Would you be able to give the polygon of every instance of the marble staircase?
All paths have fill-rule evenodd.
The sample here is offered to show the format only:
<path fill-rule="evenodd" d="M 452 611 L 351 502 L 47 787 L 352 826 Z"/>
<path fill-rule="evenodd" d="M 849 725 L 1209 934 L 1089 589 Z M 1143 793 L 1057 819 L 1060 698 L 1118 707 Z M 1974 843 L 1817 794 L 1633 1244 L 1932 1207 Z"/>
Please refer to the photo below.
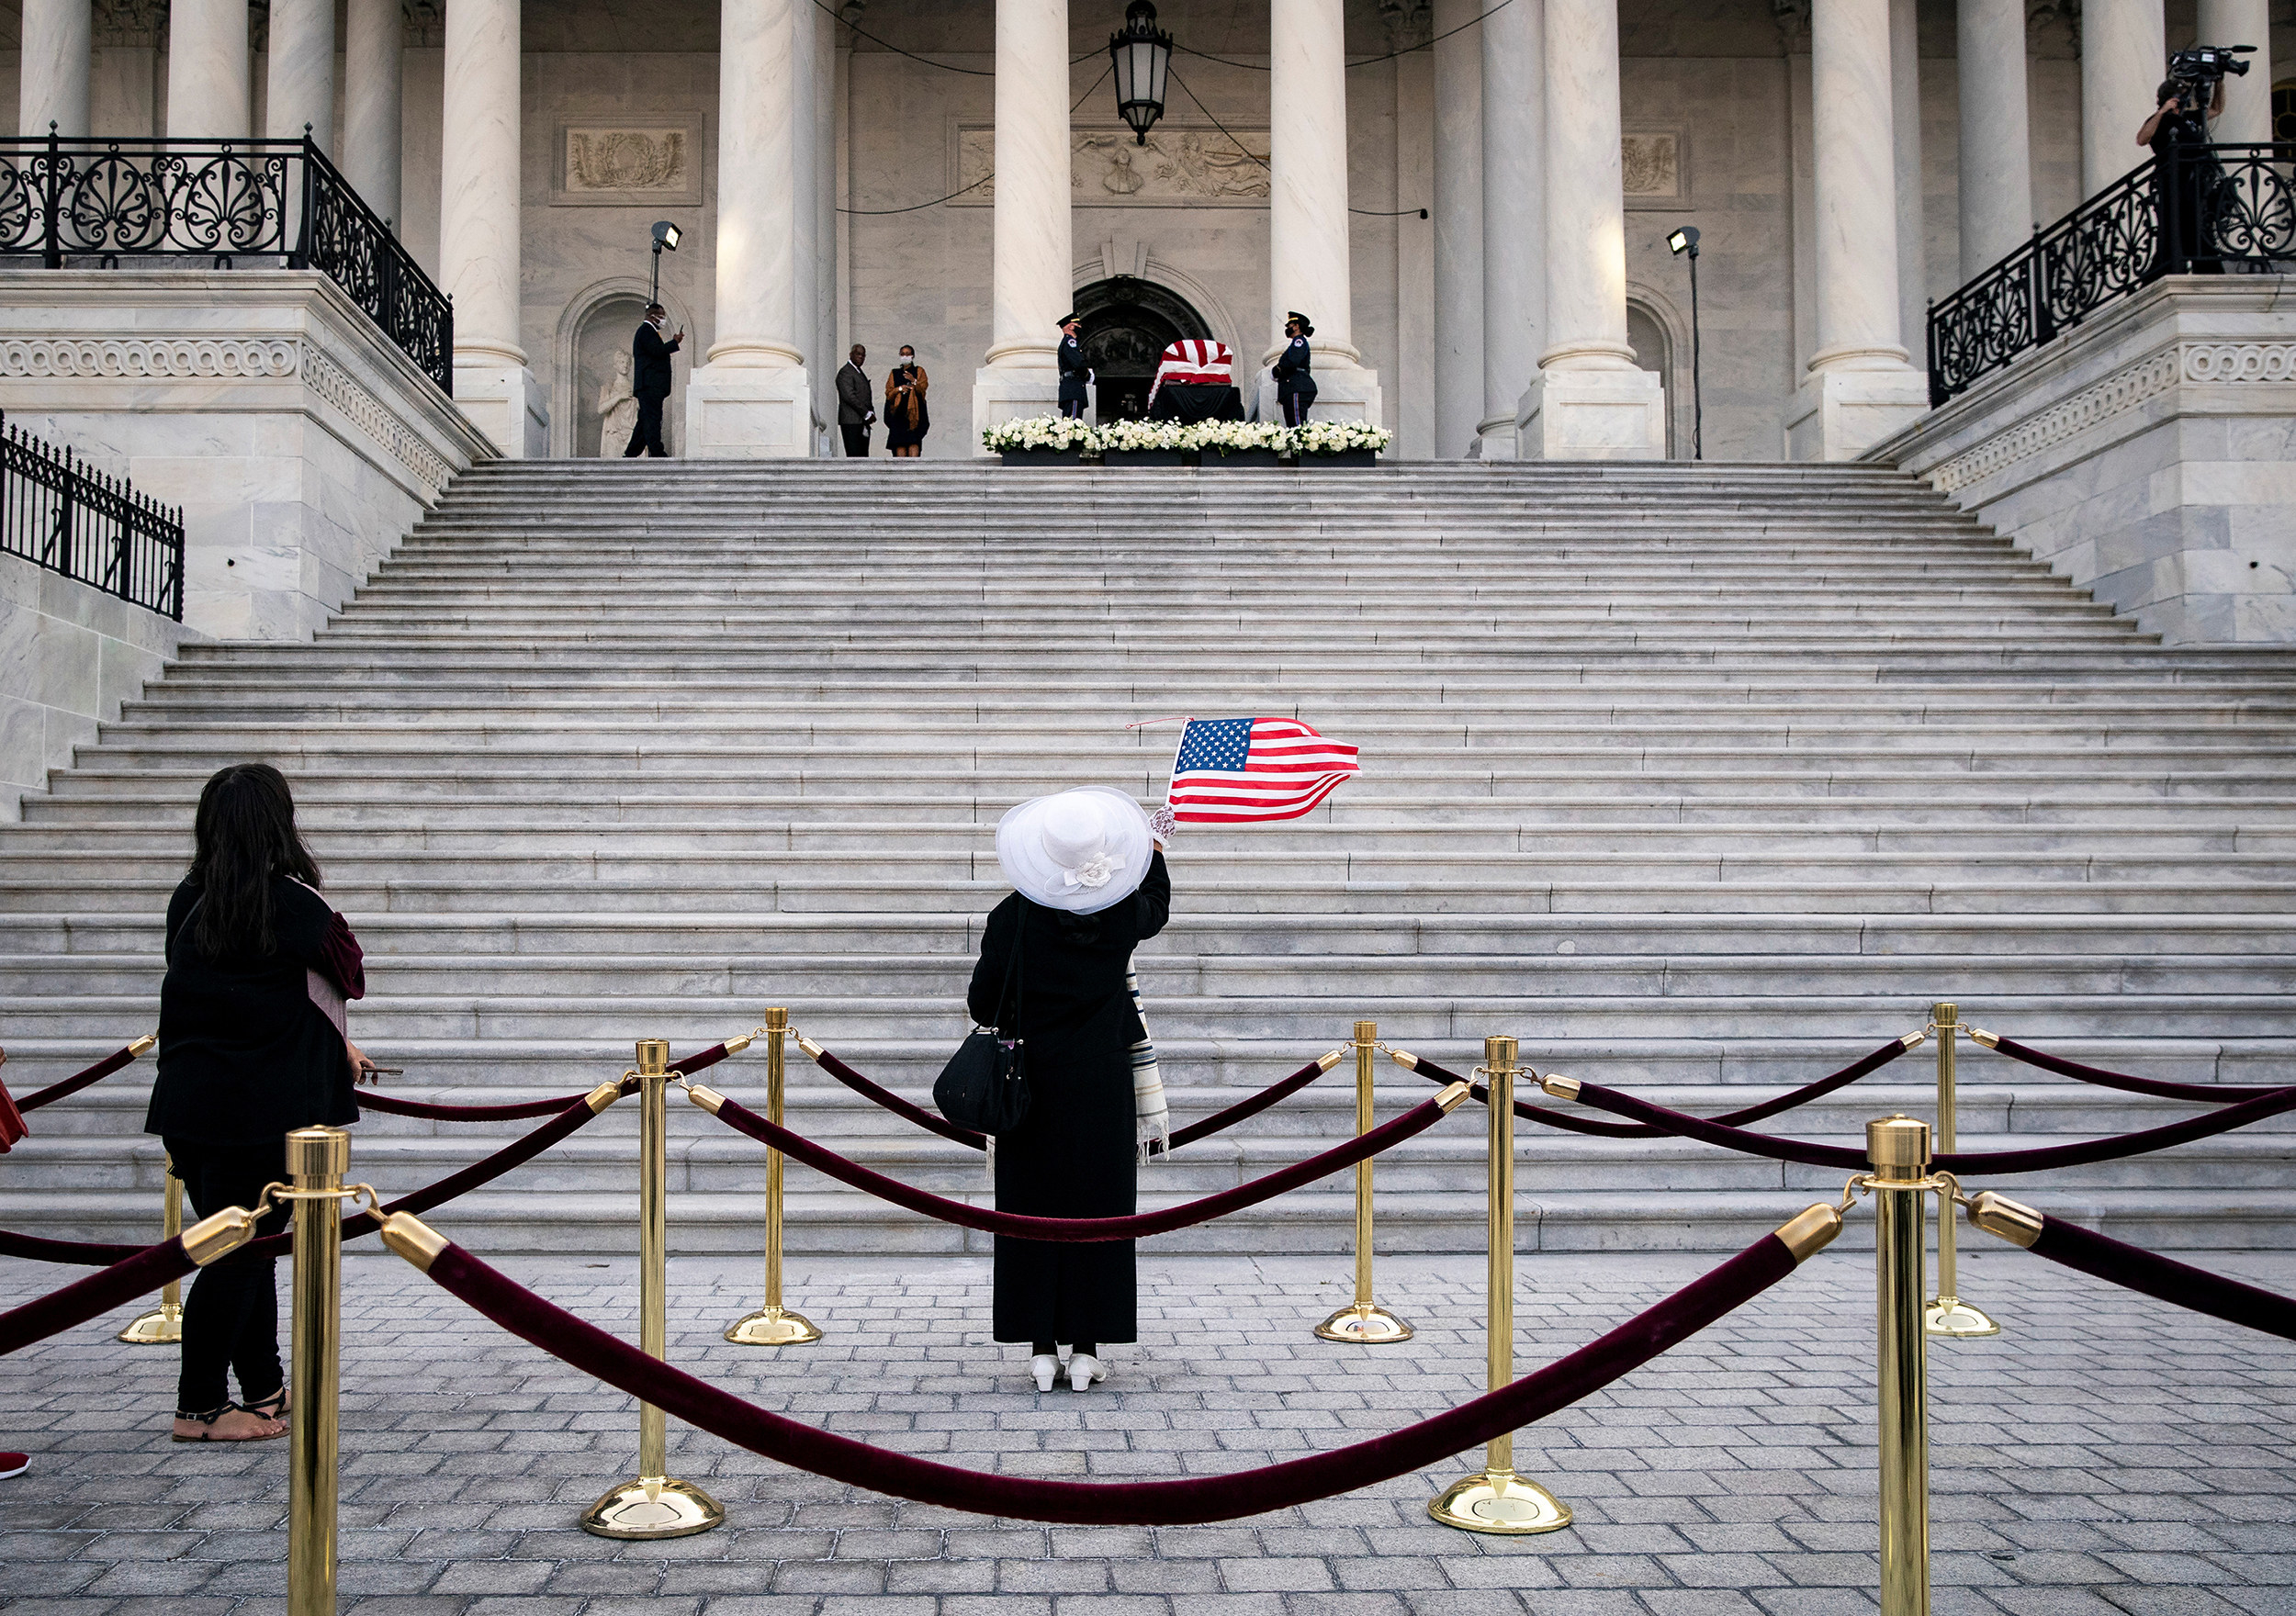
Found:
<path fill-rule="evenodd" d="M 1022 471 L 926 462 L 778 466 L 523 462 L 472 471 L 311 645 L 196 645 L 0 833 L 0 1022 L 19 1094 L 154 1024 L 161 909 L 185 862 L 199 783 L 226 761 L 267 758 L 294 781 L 307 835 L 370 955 L 354 1032 L 411 1094 L 510 1098 L 583 1089 L 623 1070 L 641 1035 L 691 1049 L 756 1026 L 770 1003 L 868 1073 L 919 1095 L 965 1027 L 960 1004 L 981 916 L 1001 893 L 990 833 L 1012 801 L 1087 780 L 1159 799 L 1176 730 L 1123 726 L 1172 714 L 1293 713 L 1363 747 L 1365 773 L 1311 818 L 1276 828 L 1187 831 L 1173 854 L 1176 919 L 1140 962 L 1178 1120 L 1230 1104 L 1377 1018 L 1383 1037 L 1465 1068 L 1488 1031 L 1517 1034 L 1529 1061 L 1710 1111 L 1822 1074 L 1957 1000 L 1965 1019 L 2081 1058 L 2189 1082 L 2277 1080 L 2296 1044 L 2296 655 L 2163 649 L 1903 477 L 1864 466 L 1434 465 L 1355 472 Z M 1840 1181 L 1687 1145 L 1595 1141 L 1523 1126 L 1518 1181 L 1524 1249 L 1735 1248 Z M 2194 1248 L 2279 1244 L 2296 1226 L 2296 1119 L 2163 1155 L 1998 1185 L 2145 1242 Z M 0 1226 L 120 1239 L 155 1223 L 159 1150 L 139 1133 L 148 1063 L 48 1111 L 0 1171 Z M 479 1249 L 580 1252 L 632 1247 L 635 1109 L 626 1104 L 519 1174 L 435 1215 Z M 2119 1133 L 2192 1108 L 2082 1088 L 1964 1048 L 1963 1147 Z M 1379 1218 L 1387 1251 L 1480 1249 L 1483 1214 L 1480 1117 L 1465 1112 L 1381 1162 Z M 672 1116 L 674 1250 L 754 1250 L 762 1229 L 760 1152 L 682 1105 Z M 1353 1117 L 1345 1068 L 1280 1108 L 1142 1173 L 1143 1205 L 1202 1195 L 1340 1138 Z M 792 1124 L 869 1164 L 951 1195 L 985 1195 L 981 1162 L 868 1105 L 793 1057 Z M 795 1249 L 954 1251 L 983 1243 L 792 1170 Z M 518 1130 L 371 1117 L 357 1128 L 355 1174 L 399 1194 L 495 1148 Z M 1167 1242 L 1193 1249 L 1345 1251 L 1351 1197 L 1345 1177 Z M 1849 1141 L 1867 1117 L 1930 1107 L 1928 1050 L 1775 1126 Z M 754 1102 L 764 1063 L 752 1050 L 712 1080 Z M 1383 1063 L 1383 1115 L 1432 1091 Z"/>

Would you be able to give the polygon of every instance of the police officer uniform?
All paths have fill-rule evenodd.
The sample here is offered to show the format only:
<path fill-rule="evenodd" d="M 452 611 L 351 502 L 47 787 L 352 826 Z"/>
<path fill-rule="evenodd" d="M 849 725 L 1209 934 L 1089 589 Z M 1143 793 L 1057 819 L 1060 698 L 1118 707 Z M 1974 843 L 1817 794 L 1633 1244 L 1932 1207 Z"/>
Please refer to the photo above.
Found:
<path fill-rule="evenodd" d="M 1059 374 L 1058 400 L 1062 416 L 1081 420 L 1086 413 L 1091 373 L 1084 358 L 1079 339 L 1065 329 L 1077 321 L 1078 316 L 1072 312 L 1059 321 L 1064 334 L 1056 351 Z"/>
<path fill-rule="evenodd" d="M 1272 369 L 1285 424 L 1296 427 L 1303 424 L 1318 392 L 1311 372 L 1311 355 L 1308 340 L 1314 329 L 1304 315 L 1291 310 L 1286 323 L 1291 337 L 1285 351 L 1277 358 Z"/>

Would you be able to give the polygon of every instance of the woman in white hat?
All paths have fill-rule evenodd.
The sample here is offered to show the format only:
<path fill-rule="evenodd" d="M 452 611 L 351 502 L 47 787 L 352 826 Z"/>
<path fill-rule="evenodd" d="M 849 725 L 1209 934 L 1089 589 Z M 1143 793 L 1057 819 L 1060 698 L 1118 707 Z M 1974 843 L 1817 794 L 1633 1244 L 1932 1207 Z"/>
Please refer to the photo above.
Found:
<path fill-rule="evenodd" d="M 998 1210 L 1059 1218 L 1123 1217 L 1135 1211 L 1136 1133 L 1131 1049 L 1145 1034 L 1126 980 L 1134 947 L 1162 930 L 1169 913 L 1170 880 L 1147 814 L 1123 791 L 1088 786 L 1023 802 L 1003 816 L 996 836 L 1000 865 L 1018 891 L 990 912 L 967 1000 L 975 1023 L 1015 1030 L 1021 1038 L 1031 1103 L 1021 1127 L 999 1136 L 994 1161 Z M 1100 1347 L 1136 1340 L 1133 1242 L 1055 1243 L 999 1237 L 995 1241 L 993 1333 L 997 1341 L 1031 1343 L 1031 1370 L 1040 1390 L 1050 1391 L 1063 1367 L 1057 1343 L 1074 1345 L 1065 1370 L 1077 1392 L 1108 1375 Z M 998 1004 L 1017 947 L 1020 953 L 1008 1000 Z"/>

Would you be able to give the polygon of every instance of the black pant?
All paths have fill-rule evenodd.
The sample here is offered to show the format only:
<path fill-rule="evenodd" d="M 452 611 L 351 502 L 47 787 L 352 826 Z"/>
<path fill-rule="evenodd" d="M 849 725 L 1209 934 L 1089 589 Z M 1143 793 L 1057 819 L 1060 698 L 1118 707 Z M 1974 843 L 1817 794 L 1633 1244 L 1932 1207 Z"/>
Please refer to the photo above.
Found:
<path fill-rule="evenodd" d="M 276 1260 L 240 1251 L 200 1269 L 184 1303 L 177 1408 L 186 1413 L 208 1411 L 229 1402 L 226 1369 L 237 1376 L 242 1402 L 261 1402 L 276 1393 L 285 1383 L 277 1336 Z M 283 1147 L 277 1140 L 258 1146 L 219 1146 L 170 1138 L 163 1141 L 196 1218 L 204 1218 L 232 1206 L 253 1207 L 264 1184 L 285 1179 Z M 281 1205 L 258 1224 L 258 1235 L 275 1234 L 287 1225 L 289 1209 Z"/>
<path fill-rule="evenodd" d="M 866 424 L 840 424 L 846 457 L 869 457 L 871 428 Z"/>
<path fill-rule="evenodd" d="M 654 457 L 668 457 L 668 453 L 662 442 L 662 427 L 665 398 L 660 397 L 639 397 L 638 401 L 638 416 L 629 442 L 624 452 L 624 457 L 635 457 L 643 454 Z"/>
<path fill-rule="evenodd" d="M 1060 413 L 1063 417 L 1070 419 L 1082 419 L 1086 413 L 1086 402 L 1083 398 L 1064 398 L 1060 402 Z"/>
<path fill-rule="evenodd" d="M 1303 393 L 1289 391 L 1279 391 L 1278 398 L 1286 425 L 1293 427 L 1303 425 L 1316 396 L 1313 392 Z"/>

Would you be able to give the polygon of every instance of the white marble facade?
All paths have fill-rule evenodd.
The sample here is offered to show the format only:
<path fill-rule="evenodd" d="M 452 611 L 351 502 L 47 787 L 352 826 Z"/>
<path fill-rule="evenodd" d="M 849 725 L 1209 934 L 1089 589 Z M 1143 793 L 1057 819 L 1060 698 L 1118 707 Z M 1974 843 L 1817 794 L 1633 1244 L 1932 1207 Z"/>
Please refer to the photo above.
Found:
<path fill-rule="evenodd" d="M 2193 39 L 2200 1 L 2063 0 L 1512 0 L 1505 11 L 1424 0 L 1168 0 L 1160 19 L 1182 42 L 1165 119 L 1143 148 L 1117 124 L 1104 48 L 1121 0 L 842 0 L 844 25 L 811 0 L 401 0 L 394 108 L 376 1 L 273 0 L 251 34 L 242 109 L 230 40 L 240 0 L 25 0 L 13 61 L 0 62 L 0 112 L 125 135 L 315 128 L 394 212 L 408 245 L 457 297 L 457 398 L 507 454 L 596 454 L 613 355 L 646 284 L 647 224 L 670 218 L 686 234 L 664 267 L 662 298 L 689 333 L 669 419 L 673 445 L 700 454 L 826 453 L 828 381 L 850 342 L 867 343 L 874 376 L 906 341 L 938 384 L 929 456 L 974 454 L 975 418 L 1046 404 L 1054 307 L 1119 276 L 1148 282 L 1250 364 L 1265 361 L 1284 307 L 1316 305 L 1327 413 L 1367 413 L 1397 430 L 1401 455 L 1688 454 L 1689 280 L 1663 238 L 1677 223 L 1699 226 L 1705 443 L 1709 459 L 1852 454 L 1921 408 L 1919 309 L 2033 222 L 2063 215 L 2099 173 L 2144 154 L 2084 108 L 2123 121 L 2138 57 Z M 2254 22 L 2262 0 L 2207 0 L 2217 26 Z M 169 103 L 197 92 L 211 130 L 191 130 Z M 2273 60 L 2296 58 L 2290 17 L 2279 16 Z M 1465 22 L 1468 31 L 1431 50 L 1387 57 Z M 2021 31 L 2023 73 L 2004 67 Z"/>

